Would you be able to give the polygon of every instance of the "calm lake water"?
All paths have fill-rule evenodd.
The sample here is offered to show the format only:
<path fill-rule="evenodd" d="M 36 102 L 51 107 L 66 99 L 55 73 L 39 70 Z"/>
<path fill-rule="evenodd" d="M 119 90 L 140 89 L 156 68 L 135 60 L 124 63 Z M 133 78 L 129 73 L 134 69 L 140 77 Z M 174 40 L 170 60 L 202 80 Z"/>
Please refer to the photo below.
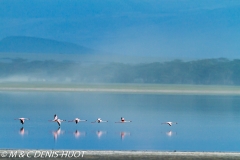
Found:
<path fill-rule="evenodd" d="M 142 150 L 179 151 L 240 151 L 240 96 L 180 95 L 128 94 L 107 93 L 51 92 L 0 92 L 1 111 L 0 132 L 0 148 L 23 149 L 68 149 L 91 150 Z M 56 123 L 47 121 L 53 119 L 53 114 L 57 114 L 59 118 L 67 120 L 72 120 L 77 117 L 81 119 L 85 119 L 88 121 L 76 124 L 72 122 L 63 122 L 60 129 Z M 14 118 L 25 117 L 31 118 L 23 125 Z M 128 123 L 120 124 L 115 122 L 120 120 L 121 116 L 128 120 L 132 120 L 132 123 Z M 161 123 L 167 121 L 179 122 L 177 125 L 170 126 L 161 124 Z M 110 121 L 106 123 L 92 123 L 90 123 L 98 118 Z"/>

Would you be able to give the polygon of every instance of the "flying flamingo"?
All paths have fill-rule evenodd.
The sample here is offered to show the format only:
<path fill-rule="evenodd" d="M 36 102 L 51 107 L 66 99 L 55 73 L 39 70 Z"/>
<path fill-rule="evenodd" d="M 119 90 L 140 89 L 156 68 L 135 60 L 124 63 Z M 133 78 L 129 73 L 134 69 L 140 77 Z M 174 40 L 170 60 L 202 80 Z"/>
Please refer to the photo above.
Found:
<path fill-rule="evenodd" d="M 20 124 L 21 122 L 23 126 L 25 120 L 31 120 L 28 118 L 17 118 L 14 120 L 20 120 Z"/>
<path fill-rule="evenodd" d="M 86 120 L 81 120 L 78 118 L 76 118 L 73 120 L 67 122 L 75 122 L 76 124 L 83 121 L 88 121 Z"/>
<path fill-rule="evenodd" d="M 98 123 L 107 122 L 109 121 L 104 121 L 100 118 L 99 118 L 95 121 L 90 123 L 96 123 L 97 122 Z"/>
<path fill-rule="evenodd" d="M 54 118 L 53 120 L 48 120 L 50 121 L 59 123 L 58 124 L 60 128 L 61 122 L 66 121 L 67 120 L 62 120 L 58 118 L 56 114 L 55 113 Z"/>
<path fill-rule="evenodd" d="M 66 121 L 66 120 L 57 119 L 56 122 L 58 123 L 59 127 L 61 126 L 61 122 Z"/>
<path fill-rule="evenodd" d="M 54 116 L 54 120 L 57 120 L 58 118 L 56 114 Z"/>
<path fill-rule="evenodd" d="M 168 124 L 170 126 L 174 125 L 172 124 L 177 124 L 177 122 L 165 122 L 161 124 Z"/>
<path fill-rule="evenodd" d="M 58 117 L 55 113 L 54 118 L 53 120 L 48 120 L 51 121 L 56 122 L 58 118 Z"/>
<path fill-rule="evenodd" d="M 133 122 L 131 121 L 126 121 L 122 116 L 121 119 L 119 122 L 114 122 L 117 123 L 122 123 L 129 122 Z"/>

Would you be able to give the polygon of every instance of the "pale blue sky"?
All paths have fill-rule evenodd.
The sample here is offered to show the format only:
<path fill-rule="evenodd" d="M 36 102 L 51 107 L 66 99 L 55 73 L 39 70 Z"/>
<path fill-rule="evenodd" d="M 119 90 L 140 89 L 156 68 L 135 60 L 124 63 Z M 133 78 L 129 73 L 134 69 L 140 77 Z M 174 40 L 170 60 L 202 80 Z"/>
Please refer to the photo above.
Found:
<path fill-rule="evenodd" d="M 82 45 L 114 54 L 139 55 L 145 55 L 175 58 L 216 58 L 220 57 L 231 58 L 240 58 L 239 50 L 240 34 L 240 1 L 236 0 L 137 0 L 0 0 L 0 39 L 9 36 L 32 36 L 76 43 Z"/>

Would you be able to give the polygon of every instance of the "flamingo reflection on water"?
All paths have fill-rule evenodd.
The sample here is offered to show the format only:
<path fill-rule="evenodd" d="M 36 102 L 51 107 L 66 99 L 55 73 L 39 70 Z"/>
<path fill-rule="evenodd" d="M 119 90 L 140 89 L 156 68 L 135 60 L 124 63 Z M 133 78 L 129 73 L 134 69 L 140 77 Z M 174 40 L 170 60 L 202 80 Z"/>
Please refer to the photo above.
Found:
<path fill-rule="evenodd" d="M 75 122 L 76 124 L 80 122 L 86 122 L 88 120 L 81 120 L 78 118 L 76 118 L 73 120 L 67 122 Z"/>
<path fill-rule="evenodd" d="M 81 132 L 77 130 L 74 132 L 73 133 L 76 139 L 80 137 L 81 136 L 85 136 L 85 132 Z"/>
<path fill-rule="evenodd" d="M 123 140 L 125 137 L 126 136 L 131 134 L 128 132 L 120 132 L 121 139 Z"/>
<path fill-rule="evenodd" d="M 101 138 L 103 134 L 107 133 L 104 131 L 97 131 L 96 133 L 99 139 L 100 138 Z"/>
<path fill-rule="evenodd" d="M 57 139 L 60 135 L 61 134 L 65 133 L 62 131 L 61 130 L 60 126 L 56 131 L 52 131 L 53 137 L 54 135 L 54 140 L 58 140 Z"/>
<path fill-rule="evenodd" d="M 177 133 L 172 131 L 168 131 L 167 133 L 166 131 L 166 135 L 169 137 L 170 137 L 177 134 Z"/>
<path fill-rule="evenodd" d="M 22 137 L 23 136 L 26 134 L 28 134 L 28 131 L 26 131 L 25 132 L 24 127 L 21 127 L 19 131 L 19 133 Z"/>

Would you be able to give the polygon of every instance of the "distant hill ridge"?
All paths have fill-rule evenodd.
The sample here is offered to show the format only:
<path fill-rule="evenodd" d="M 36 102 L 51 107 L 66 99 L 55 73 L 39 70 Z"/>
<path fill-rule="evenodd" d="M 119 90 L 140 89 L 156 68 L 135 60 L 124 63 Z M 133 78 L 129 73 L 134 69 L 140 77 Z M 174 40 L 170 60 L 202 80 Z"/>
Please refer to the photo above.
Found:
<path fill-rule="evenodd" d="M 0 52 L 5 53 L 49 53 L 68 54 L 83 54 L 92 53 L 95 52 L 91 49 L 73 43 L 63 42 L 58 41 L 49 39 L 33 37 L 21 36 L 8 36 L 10 37 L 3 38 L 0 42 Z"/>

